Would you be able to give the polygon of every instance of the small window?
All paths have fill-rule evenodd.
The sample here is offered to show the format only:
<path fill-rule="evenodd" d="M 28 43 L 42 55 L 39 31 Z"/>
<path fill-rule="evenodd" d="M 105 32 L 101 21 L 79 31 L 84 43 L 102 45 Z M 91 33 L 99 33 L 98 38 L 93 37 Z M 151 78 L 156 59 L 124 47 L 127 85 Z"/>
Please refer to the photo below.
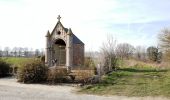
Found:
<path fill-rule="evenodd" d="M 62 33 L 59 31 L 56 33 L 59 35 Z"/>

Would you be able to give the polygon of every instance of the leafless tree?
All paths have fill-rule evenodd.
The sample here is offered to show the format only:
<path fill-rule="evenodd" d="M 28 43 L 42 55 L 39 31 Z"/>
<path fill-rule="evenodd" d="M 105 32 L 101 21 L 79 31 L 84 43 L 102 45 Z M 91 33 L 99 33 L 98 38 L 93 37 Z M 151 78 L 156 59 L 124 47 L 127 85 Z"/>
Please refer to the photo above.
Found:
<path fill-rule="evenodd" d="M 13 56 L 17 57 L 17 47 L 15 47 L 12 49 L 13 55 Z"/>
<path fill-rule="evenodd" d="M 23 53 L 23 49 L 24 48 L 20 47 L 18 49 L 18 55 L 19 57 L 23 56 L 22 53 Z"/>
<path fill-rule="evenodd" d="M 0 57 L 4 56 L 3 55 L 2 52 L 3 54 L 1 47 L 0 50 Z"/>
<path fill-rule="evenodd" d="M 30 56 L 28 54 L 28 48 L 26 46 L 24 49 L 23 47 L 24 56 L 26 57 Z"/>
<path fill-rule="evenodd" d="M 158 36 L 159 40 L 159 44 L 164 54 L 166 60 L 170 60 L 170 28 L 163 28 L 165 29 L 161 30 L 160 34 Z"/>
<path fill-rule="evenodd" d="M 41 49 L 40 54 L 42 56 L 46 55 L 45 54 L 45 53 L 44 49 Z"/>
<path fill-rule="evenodd" d="M 5 54 L 4 54 L 7 58 L 9 56 L 10 48 L 9 47 L 5 47 L 4 50 L 4 51 Z"/>
<path fill-rule="evenodd" d="M 20 47 L 15 47 L 11 49 L 8 47 L 6 47 L 2 50 L 0 47 L 0 56 L 9 57 L 9 56 L 16 57 L 28 57 L 43 56 L 44 54 L 44 49 L 41 49 L 41 52 L 40 49 L 32 50 L 34 49 L 30 48 L 24 47 L 26 48 Z"/>
<path fill-rule="evenodd" d="M 116 45 L 116 41 L 113 37 L 112 35 L 108 35 L 107 37 L 107 41 L 103 42 L 101 49 L 101 52 L 103 56 L 104 63 L 105 69 L 106 71 L 110 71 L 114 69 L 116 69 L 116 58 L 115 51 Z"/>
<path fill-rule="evenodd" d="M 116 54 L 119 58 L 123 59 L 124 58 L 128 59 L 132 56 L 134 51 L 134 47 L 131 45 L 127 43 L 120 43 L 122 44 L 118 44 L 116 48 Z"/>
<path fill-rule="evenodd" d="M 146 48 L 143 46 L 137 46 L 135 49 L 135 57 L 136 59 L 145 61 L 146 59 L 146 55 L 147 57 L 146 52 Z"/>
<path fill-rule="evenodd" d="M 40 55 L 40 51 L 41 50 L 37 49 L 35 51 L 35 57 L 41 56 Z"/>
<path fill-rule="evenodd" d="M 30 48 L 28 51 L 28 56 L 31 57 L 35 56 L 35 50 L 34 52 L 33 48 Z"/>

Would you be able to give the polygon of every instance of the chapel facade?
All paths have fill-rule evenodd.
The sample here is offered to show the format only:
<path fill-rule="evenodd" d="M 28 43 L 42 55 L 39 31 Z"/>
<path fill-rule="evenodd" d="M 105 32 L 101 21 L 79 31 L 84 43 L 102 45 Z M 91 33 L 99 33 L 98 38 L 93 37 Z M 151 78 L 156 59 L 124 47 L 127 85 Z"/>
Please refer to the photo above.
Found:
<path fill-rule="evenodd" d="M 51 33 L 48 31 L 46 35 L 46 45 L 45 60 L 45 64 L 49 67 L 54 67 L 52 66 L 59 67 L 64 67 L 68 69 L 78 66 L 80 66 L 84 64 L 84 43 L 72 32 L 71 28 L 65 28 L 62 24 L 60 20 L 61 19 L 60 14 L 57 19 L 58 19 L 58 21 L 56 25 Z"/>

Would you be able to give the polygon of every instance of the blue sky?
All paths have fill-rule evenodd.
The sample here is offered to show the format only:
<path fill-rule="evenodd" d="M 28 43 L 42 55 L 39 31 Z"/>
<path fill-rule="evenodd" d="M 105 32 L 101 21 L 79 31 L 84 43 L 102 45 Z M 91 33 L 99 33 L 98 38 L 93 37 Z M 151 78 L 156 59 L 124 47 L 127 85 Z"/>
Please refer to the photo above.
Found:
<path fill-rule="evenodd" d="M 65 27 L 71 28 L 74 34 L 78 36 L 85 44 L 86 51 L 90 50 L 95 51 L 99 50 L 103 41 L 106 41 L 107 34 L 112 34 L 115 39 L 120 43 L 126 42 L 136 46 L 140 45 L 143 46 L 157 45 L 157 34 L 165 27 L 170 27 L 170 14 L 168 10 L 170 9 L 170 0 L 0 0 L 0 44 L 1 48 L 8 46 L 12 48 L 16 46 L 18 47 L 41 48 L 45 48 L 45 35 L 48 29 L 51 32 L 55 25 L 57 21 L 57 16 L 60 14 L 62 18 L 61 21 Z"/>

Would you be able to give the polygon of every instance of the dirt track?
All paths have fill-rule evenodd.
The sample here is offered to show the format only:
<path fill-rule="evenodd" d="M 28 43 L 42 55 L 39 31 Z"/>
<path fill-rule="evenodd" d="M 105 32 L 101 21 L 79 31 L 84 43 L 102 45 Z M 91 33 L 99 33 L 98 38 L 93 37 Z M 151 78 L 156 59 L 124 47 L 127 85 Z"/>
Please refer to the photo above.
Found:
<path fill-rule="evenodd" d="M 104 96 L 89 95 L 85 94 L 77 94 L 73 91 L 76 91 L 76 89 L 75 87 L 67 86 L 51 86 L 47 85 L 33 84 L 21 84 L 16 82 L 16 79 L 10 78 L 4 78 L 0 79 L 0 100 L 170 100 L 162 97 L 134 97 L 116 96 L 108 96 L 110 97 Z"/>

